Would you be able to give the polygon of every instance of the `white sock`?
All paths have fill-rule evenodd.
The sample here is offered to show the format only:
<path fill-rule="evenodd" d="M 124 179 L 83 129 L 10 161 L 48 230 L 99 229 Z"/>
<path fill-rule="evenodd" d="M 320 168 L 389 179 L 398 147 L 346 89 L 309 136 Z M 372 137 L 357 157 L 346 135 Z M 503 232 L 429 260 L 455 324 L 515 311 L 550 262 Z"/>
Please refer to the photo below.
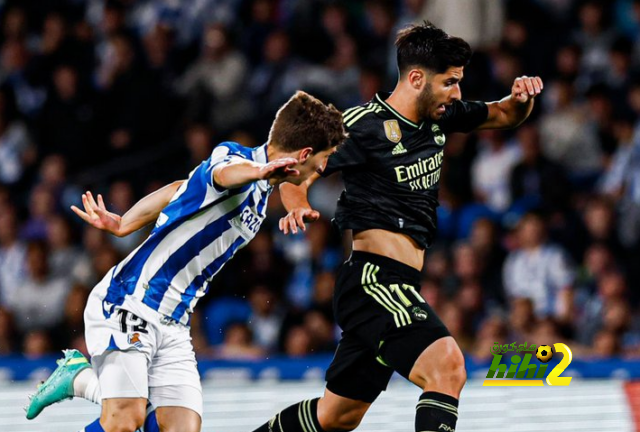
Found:
<path fill-rule="evenodd" d="M 73 384 L 74 392 L 74 396 L 83 398 L 97 404 L 101 404 L 101 391 L 98 378 L 93 369 L 94 368 L 86 368 L 79 373 L 75 378 Z"/>

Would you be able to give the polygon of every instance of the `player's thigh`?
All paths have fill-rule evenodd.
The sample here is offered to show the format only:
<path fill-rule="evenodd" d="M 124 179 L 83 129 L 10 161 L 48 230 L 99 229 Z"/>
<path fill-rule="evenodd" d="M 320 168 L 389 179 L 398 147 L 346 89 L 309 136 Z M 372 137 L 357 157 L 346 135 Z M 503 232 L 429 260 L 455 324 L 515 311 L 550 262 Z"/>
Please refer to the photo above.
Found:
<path fill-rule="evenodd" d="M 201 416 L 196 412 L 188 408 L 169 406 L 156 408 L 156 417 L 160 431 L 163 432 L 199 432 L 201 428 Z"/>
<path fill-rule="evenodd" d="M 353 430 L 359 425 L 362 419 L 371 405 L 371 403 L 352 399 L 338 395 L 325 388 L 325 392 L 318 404 L 318 417 L 321 427 L 325 430 Z"/>
<path fill-rule="evenodd" d="M 444 339 L 453 340 L 445 326 L 440 324 L 435 314 L 429 315 L 429 319 L 435 321 L 431 323 L 423 322 L 415 323 L 410 326 L 395 330 L 387 334 L 381 344 L 380 357 L 383 361 L 402 376 L 407 379 L 411 380 L 410 376 L 415 367 L 418 360 L 427 353 L 431 353 L 434 349 L 431 347 L 440 345 L 439 341 Z M 438 367 L 440 363 L 448 361 L 442 352 L 442 357 L 430 356 L 434 361 L 429 364 L 419 363 L 425 366 L 427 371 Z"/>
<path fill-rule="evenodd" d="M 374 402 L 381 392 L 385 390 L 394 371 L 378 361 L 376 350 L 370 346 L 356 331 L 352 332 L 344 332 L 332 361 L 326 372 L 327 389 L 333 394 L 352 400 L 370 404 Z"/>
<path fill-rule="evenodd" d="M 102 399 L 102 409 L 100 418 L 100 422 L 103 428 L 106 432 L 119 431 L 134 431 L 141 427 L 144 423 L 146 411 L 147 398 L 112 398 L 112 399 Z"/>
<path fill-rule="evenodd" d="M 101 391 L 101 395 L 103 399 L 147 399 L 149 398 L 148 361 L 145 354 L 134 350 L 127 351 L 107 351 L 92 358 L 92 364 L 99 380 Z"/>
<path fill-rule="evenodd" d="M 188 328 L 177 324 L 162 324 L 163 341 L 156 352 L 149 370 L 149 400 L 155 408 L 173 407 L 191 410 L 201 417 L 203 409 L 202 391 L 199 374 Z"/>

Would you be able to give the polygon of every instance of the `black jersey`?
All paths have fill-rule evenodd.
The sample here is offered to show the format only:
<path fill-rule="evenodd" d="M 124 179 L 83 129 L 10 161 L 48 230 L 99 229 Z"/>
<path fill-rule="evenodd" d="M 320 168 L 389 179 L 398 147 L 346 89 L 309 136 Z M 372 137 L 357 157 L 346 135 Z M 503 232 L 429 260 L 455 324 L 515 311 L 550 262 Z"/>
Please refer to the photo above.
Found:
<path fill-rule="evenodd" d="M 488 109 L 484 102 L 457 101 L 446 108 L 446 112 L 439 121 L 425 120 L 420 125 L 406 119 L 384 101 L 390 95 L 379 93 L 367 104 L 346 110 L 342 116 L 350 137 L 329 160 L 322 175 L 326 176 L 342 170 L 345 188 L 339 199 L 335 220 L 340 230 L 350 229 L 357 231 L 377 228 L 407 234 L 424 248 L 430 245 L 434 237 L 437 226 L 438 191 L 446 134 L 452 132 L 468 132 L 475 129 L 487 119 Z"/>

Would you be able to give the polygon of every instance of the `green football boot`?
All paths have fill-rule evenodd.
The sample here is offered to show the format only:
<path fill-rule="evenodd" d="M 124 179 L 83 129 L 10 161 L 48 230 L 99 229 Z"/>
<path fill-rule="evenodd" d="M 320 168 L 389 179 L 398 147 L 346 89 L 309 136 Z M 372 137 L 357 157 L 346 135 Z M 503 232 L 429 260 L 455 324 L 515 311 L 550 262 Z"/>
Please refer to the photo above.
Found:
<path fill-rule="evenodd" d="M 50 405 L 74 397 L 73 381 L 79 372 L 91 366 L 89 362 L 84 355 L 77 350 L 73 349 L 70 350 L 63 350 L 64 358 L 57 360 L 58 366 L 48 379 L 43 383 L 38 386 L 36 393 L 31 396 L 29 403 L 25 409 L 26 413 L 26 418 L 30 420 L 38 416 L 43 409 Z"/>

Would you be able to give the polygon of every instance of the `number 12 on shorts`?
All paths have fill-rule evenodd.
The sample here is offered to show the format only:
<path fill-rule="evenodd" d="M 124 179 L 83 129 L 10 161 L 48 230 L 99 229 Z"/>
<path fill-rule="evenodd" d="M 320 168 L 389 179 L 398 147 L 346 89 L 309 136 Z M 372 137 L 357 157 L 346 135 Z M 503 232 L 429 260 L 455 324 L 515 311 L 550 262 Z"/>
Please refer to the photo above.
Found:
<path fill-rule="evenodd" d="M 143 333 L 148 333 L 147 326 L 147 322 L 143 319 L 132 313 L 123 309 L 119 309 L 118 313 L 120 317 L 119 321 L 120 323 L 120 330 L 124 333 L 136 332 Z"/>

